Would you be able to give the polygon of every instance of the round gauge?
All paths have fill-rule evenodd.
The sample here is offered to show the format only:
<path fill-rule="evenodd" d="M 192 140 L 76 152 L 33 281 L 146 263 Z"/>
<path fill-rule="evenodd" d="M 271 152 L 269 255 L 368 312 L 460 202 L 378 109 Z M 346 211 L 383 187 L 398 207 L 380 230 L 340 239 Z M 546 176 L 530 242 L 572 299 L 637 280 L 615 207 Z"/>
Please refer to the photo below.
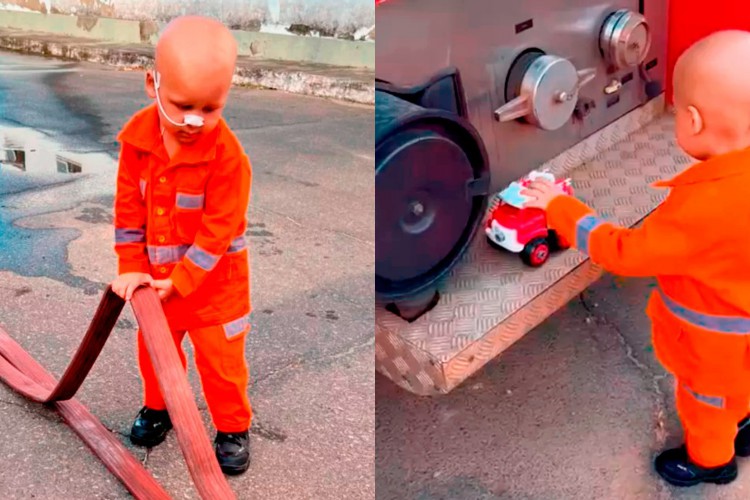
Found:
<path fill-rule="evenodd" d="M 651 45 L 651 31 L 645 17 L 638 13 L 625 9 L 621 9 L 608 16 L 603 25 L 600 35 L 600 49 L 607 63 L 618 69 L 624 69 L 637 66 L 643 62 L 647 56 Z"/>

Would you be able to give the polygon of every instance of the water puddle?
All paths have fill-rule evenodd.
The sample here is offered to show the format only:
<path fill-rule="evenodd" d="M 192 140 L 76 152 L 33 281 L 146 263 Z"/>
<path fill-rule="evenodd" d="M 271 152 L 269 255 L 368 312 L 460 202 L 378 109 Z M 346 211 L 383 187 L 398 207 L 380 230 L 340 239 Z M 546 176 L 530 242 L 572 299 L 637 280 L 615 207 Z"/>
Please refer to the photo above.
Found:
<path fill-rule="evenodd" d="M 88 173 L 92 167 L 97 171 L 101 171 L 101 165 L 91 159 L 92 153 L 76 153 L 68 151 L 62 151 L 59 146 L 41 132 L 28 129 L 0 127 L 0 165 L 14 168 L 18 171 L 36 175 L 53 174 L 75 174 Z M 85 170 L 83 164 L 87 164 Z"/>
<path fill-rule="evenodd" d="M 109 212 L 115 187 L 116 161 L 105 153 L 77 152 L 63 149 L 49 134 L 33 129 L 0 126 L 0 269 L 31 277 L 46 276 L 94 294 L 100 285 L 72 273 L 68 253 L 70 243 L 81 236 L 81 228 L 74 219 L 79 212 L 92 211 L 92 206 L 103 212 Z M 108 219 L 102 216 L 91 220 L 92 225 Z M 71 214 L 60 217 L 59 213 L 67 211 Z"/>
<path fill-rule="evenodd" d="M 49 173 L 53 164 L 56 166 L 56 173 L 82 173 L 82 167 L 81 163 L 69 159 L 64 156 L 47 151 L 39 151 L 35 149 L 29 149 L 27 157 L 27 149 L 20 149 L 9 144 L 5 144 L 3 148 L 5 154 L 5 158 L 0 158 L 0 163 L 5 163 L 18 169 L 24 172 Z"/>

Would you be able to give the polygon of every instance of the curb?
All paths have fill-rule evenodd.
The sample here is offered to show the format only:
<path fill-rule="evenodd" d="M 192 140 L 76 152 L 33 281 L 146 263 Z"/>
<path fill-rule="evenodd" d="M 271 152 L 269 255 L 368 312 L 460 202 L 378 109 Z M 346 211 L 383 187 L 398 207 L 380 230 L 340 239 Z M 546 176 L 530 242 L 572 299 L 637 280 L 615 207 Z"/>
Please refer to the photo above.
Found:
<path fill-rule="evenodd" d="M 246 56 L 239 56 L 233 83 L 239 86 L 247 86 L 340 100 L 361 104 L 374 105 L 375 97 L 374 75 L 371 71 L 354 68 L 340 68 L 328 66 L 265 60 L 254 60 Z M 7 29 L 0 33 L 0 49 L 61 59 L 102 64 L 121 69 L 149 69 L 154 65 L 153 47 L 140 45 L 126 46 L 88 40 L 62 41 L 59 37 L 44 33 L 21 32 L 9 34 Z"/>

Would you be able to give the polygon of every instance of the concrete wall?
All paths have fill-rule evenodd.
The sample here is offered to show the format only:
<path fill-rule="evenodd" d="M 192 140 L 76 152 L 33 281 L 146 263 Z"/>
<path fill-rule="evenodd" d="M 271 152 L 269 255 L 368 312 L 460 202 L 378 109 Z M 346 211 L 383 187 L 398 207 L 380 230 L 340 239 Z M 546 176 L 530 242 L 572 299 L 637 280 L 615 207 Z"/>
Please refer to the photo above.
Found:
<path fill-rule="evenodd" d="M 312 63 L 336 66 L 374 69 L 375 60 L 374 25 L 374 5 L 373 0 L 0 0 L 0 28 L 54 34 L 121 44 L 155 43 L 162 28 L 172 18 L 186 14 L 208 15 L 222 20 L 233 32 L 238 41 L 240 55 L 261 59 Z"/>
<path fill-rule="evenodd" d="M 200 14 L 219 18 L 231 28 L 245 31 L 308 36 L 321 36 L 363 41 L 372 39 L 370 32 L 374 38 L 375 17 L 373 0 L 0 0 L 0 9 L 21 10 L 48 13 L 115 18 L 128 20 L 165 22 L 177 16 L 187 14 Z"/>

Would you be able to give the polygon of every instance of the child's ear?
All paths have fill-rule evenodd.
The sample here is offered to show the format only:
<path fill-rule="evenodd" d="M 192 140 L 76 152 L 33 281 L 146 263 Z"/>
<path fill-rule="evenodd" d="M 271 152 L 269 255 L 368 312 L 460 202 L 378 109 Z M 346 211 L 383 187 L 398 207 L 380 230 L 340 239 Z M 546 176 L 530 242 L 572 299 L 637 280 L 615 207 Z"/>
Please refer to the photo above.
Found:
<path fill-rule="evenodd" d="M 155 85 L 154 75 L 153 71 L 147 71 L 145 81 L 145 89 L 148 96 L 152 99 L 156 98 L 156 94 Z"/>
<path fill-rule="evenodd" d="M 698 135 L 703 131 L 704 127 L 704 122 L 702 117 L 699 111 L 696 107 L 692 106 L 688 106 L 688 112 L 691 118 L 691 129 L 694 135 Z"/>

